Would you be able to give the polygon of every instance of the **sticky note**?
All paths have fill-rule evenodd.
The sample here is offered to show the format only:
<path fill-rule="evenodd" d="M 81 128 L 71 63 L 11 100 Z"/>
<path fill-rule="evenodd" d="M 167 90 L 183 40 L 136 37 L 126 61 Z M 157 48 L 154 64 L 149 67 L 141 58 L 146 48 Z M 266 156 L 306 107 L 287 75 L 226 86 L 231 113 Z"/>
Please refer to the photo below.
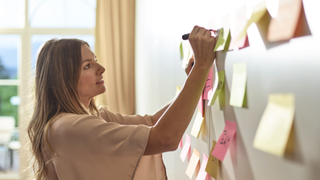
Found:
<path fill-rule="evenodd" d="M 235 122 L 230 121 L 226 120 L 225 123 L 225 127 L 222 133 L 219 138 L 217 143 L 212 153 L 213 156 L 217 158 L 221 161 L 223 161 L 224 158 L 227 150 L 234 135 L 235 135 L 237 126 Z"/>
<path fill-rule="evenodd" d="M 203 157 L 199 172 L 196 178 L 196 180 L 206 180 L 208 175 L 206 171 L 205 170 L 208 160 L 208 157 L 204 154 L 206 153 L 203 153 Z"/>
<path fill-rule="evenodd" d="M 252 8 L 252 14 L 250 19 L 249 19 L 239 35 L 236 40 L 237 41 L 246 37 L 247 31 L 247 30 L 252 23 L 258 23 L 260 20 L 264 15 L 267 12 L 266 3 L 267 2 L 263 1 L 259 3 Z"/>
<path fill-rule="evenodd" d="M 214 103 L 216 99 L 220 93 L 220 92 L 222 89 L 224 85 L 225 79 L 225 71 L 223 70 L 221 71 L 220 71 L 216 74 L 218 74 L 218 78 L 216 82 L 217 82 L 217 86 L 215 91 L 213 95 L 213 92 L 209 98 L 208 106 L 214 105 Z"/>
<path fill-rule="evenodd" d="M 213 86 L 213 68 L 211 68 L 208 75 L 206 83 L 204 88 L 203 95 L 204 97 L 202 98 L 207 100 L 209 99 L 208 94 L 209 91 L 212 90 Z"/>
<path fill-rule="evenodd" d="M 182 87 L 178 86 L 177 85 L 176 90 L 175 98 L 177 98 L 177 97 L 181 91 L 181 88 Z"/>
<path fill-rule="evenodd" d="M 217 179 L 217 177 L 219 170 L 219 163 L 220 163 L 219 159 L 218 159 L 212 155 L 212 153 L 216 145 L 216 143 L 213 139 L 213 144 L 209 155 L 209 159 L 206 166 L 206 169 L 205 169 L 207 173 L 215 179 Z"/>
<path fill-rule="evenodd" d="M 302 0 L 279 0 L 279 5 L 277 17 L 271 19 L 268 29 L 267 41 L 272 42 L 287 40 L 291 39 L 294 35 L 302 9 Z"/>
<path fill-rule="evenodd" d="M 182 148 L 183 146 L 183 139 L 182 137 L 179 143 L 178 148 Z"/>
<path fill-rule="evenodd" d="M 180 54 L 180 58 L 183 59 L 184 55 L 183 50 L 183 46 L 182 41 L 179 46 Z"/>
<path fill-rule="evenodd" d="M 245 28 L 248 20 L 247 21 L 246 15 L 247 11 L 246 10 L 246 5 L 245 5 L 240 8 L 236 10 L 235 15 L 235 19 L 233 28 L 230 29 L 231 39 L 229 50 L 231 50 L 235 48 L 239 48 L 240 49 L 248 46 L 249 44 L 246 31 L 245 30 L 245 35 L 240 38 L 238 37 Z"/>
<path fill-rule="evenodd" d="M 246 88 L 247 72 L 246 63 L 244 62 L 240 63 L 237 63 L 233 65 L 233 72 L 232 83 L 230 99 L 230 105 L 238 107 L 242 107 L 243 105 Z"/>
<path fill-rule="evenodd" d="M 189 60 L 193 54 L 192 49 L 189 42 L 187 41 L 183 41 L 182 45 L 183 49 L 183 57 L 182 68 L 186 68 L 187 64 L 188 64 Z"/>
<path fill-rule="evenodd" d="M 204 97 L 203 93 L 202 93 L 199 100 L 198 105 L 198 109 L 201 113 L 203 118 L 205 113 L 204 110 L 204 102 L 203 98 L 204 100 L 203 96 Z"/>
<path fill-rule="evenodd" d="M 191 179 L 195 171 L 199 161 L 200 157 L 200 155 L 198 151 L 194 148 L 193 153 L 191 157 L 190 161 L 187 167 L 186 173 L 190 179 Z"/>
<path fill-rule="evenodd" d="M 286 94 L 270 94 L 268 98 L 268 103 L 266 108 L 263 114 L 260 122 L 255 136 L 253 145 L 255 148 L 266 152 L 272 154 L 279 156 L 283 156 L 285 151 L 292 125 L 293 121 L 295 108 L 294 107 L 294 95 L 290 93 Z"/>
<path fill-rule="evenodd" d="M 190 151 L 191 147 L 191 139 L 189 135 L 188 134 L 184 134 L 186 135 L 185 139 L 185 143 L 181 151 L 180 157 L 182 161 L 183 162 L 184 162 L 187 156 Z"/>
<path fill-rule="evenodd" d="M 226 49 L 227 50 L 229 46 L 230 39 L 229 35 L 230 29 L 229 23 L 230 25 L 229 14 L 228 14 L 224 16 L 223 16 L 221 20 L 222 20 L 222 28 L 220 29 L 220 33 L 218 37 L 218 38 L 214 51 L 221 51 Z"/>
<path fill-rule="evenodd" d="M 204 116 L 203 118 L 201 112 L 197 112 L 197 115 L 195 119 L 194 123 L 192 127 L 191 134 L 192 135 L 197 138 L 199 137 L 201 126 L 203 122 L 204 118 Z"/>

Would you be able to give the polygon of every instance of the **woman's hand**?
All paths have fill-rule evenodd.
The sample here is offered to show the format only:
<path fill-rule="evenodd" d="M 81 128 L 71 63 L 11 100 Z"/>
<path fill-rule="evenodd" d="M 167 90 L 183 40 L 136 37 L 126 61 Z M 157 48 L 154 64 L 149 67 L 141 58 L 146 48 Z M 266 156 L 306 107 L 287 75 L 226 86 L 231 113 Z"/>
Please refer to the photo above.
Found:
<path fill-rule="evenodd" d="M 216 42 L 216 41 L 215 37 L 211 35 L 211 31 L 207 30 L 203 27 L 195 26 L 189 36 L 189 41 L 193 50 L 194 54 L 194 66 L 205 68 L 211 67 L 213 62 L 215 58 L 215 54 L 214 50 Z"/>

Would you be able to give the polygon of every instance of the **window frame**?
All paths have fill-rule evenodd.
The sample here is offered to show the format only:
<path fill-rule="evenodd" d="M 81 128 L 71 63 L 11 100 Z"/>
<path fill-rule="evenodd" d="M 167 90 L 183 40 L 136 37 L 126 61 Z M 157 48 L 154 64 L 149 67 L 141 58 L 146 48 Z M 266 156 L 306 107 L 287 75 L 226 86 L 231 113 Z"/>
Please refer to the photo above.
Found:
<path fill-rule="evenodd" d="M 18 96 L 20 97 L 21 101 L 18 107 L 18 119 L 19 125 L 25 120 L 21 117 L 28 117 L 23 108 L 27 104 L 28 94 L 24 92 L 28 92 L 29 84 L 32 72 L 31 65 L 30 63 L 32 59 L 32 52 L 31 39 L 32 35 L 45 34 L 52 34 L 67 35 L 78 33 L 75 35 L 93 35 L 95 38 L 95 28 L 34 28 L 30 27 L 29 19 L 28 15 L 29 13 L 28 8 L 29 0 L 24 0 L 24 26 L 21 28 L 0 28 L 0 35 L 9 34 L 15 34 L 20 35 L 20 44 L 18 47 L 18 60 L 17 79 L 0 79 L 0 86 L 9 85 L 16 85 L 18 89 Z"/>

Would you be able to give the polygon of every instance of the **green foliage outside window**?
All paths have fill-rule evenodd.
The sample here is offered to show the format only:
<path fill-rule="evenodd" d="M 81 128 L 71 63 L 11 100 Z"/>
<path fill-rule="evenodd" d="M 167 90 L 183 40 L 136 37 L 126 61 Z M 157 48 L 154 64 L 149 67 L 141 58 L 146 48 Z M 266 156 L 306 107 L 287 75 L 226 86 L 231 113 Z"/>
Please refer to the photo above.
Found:
<path fill-rule="evenodd" d="M 0 86 L 0 116 L 13 116 L 15 119 L 16 123 L 15 124 L 17 128 L 18 122 L 18 106 L 14 105 L 11 104 L 10 99 L 11 97 L 16 96 L 17 96 L 18 92 L 18 90 L 17 86 L 11 85 L 4 85 Z M 0 58 L 0 79 L 8 79 L 9 76 L 6 69 L 5 68 L 2 63 L 1 56 Z"/>

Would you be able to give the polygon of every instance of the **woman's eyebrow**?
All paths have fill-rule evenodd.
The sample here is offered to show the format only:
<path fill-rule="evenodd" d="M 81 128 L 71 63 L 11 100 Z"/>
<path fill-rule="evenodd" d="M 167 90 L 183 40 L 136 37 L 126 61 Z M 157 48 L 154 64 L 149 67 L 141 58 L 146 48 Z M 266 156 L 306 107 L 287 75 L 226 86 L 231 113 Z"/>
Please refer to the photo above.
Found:
<path fill-rule="evenodd" d="M 85 63 L 87 61 L 92 61 L 92 59 L 85 59 L 87 60 L 83 60 L 82 63 Z"/>

